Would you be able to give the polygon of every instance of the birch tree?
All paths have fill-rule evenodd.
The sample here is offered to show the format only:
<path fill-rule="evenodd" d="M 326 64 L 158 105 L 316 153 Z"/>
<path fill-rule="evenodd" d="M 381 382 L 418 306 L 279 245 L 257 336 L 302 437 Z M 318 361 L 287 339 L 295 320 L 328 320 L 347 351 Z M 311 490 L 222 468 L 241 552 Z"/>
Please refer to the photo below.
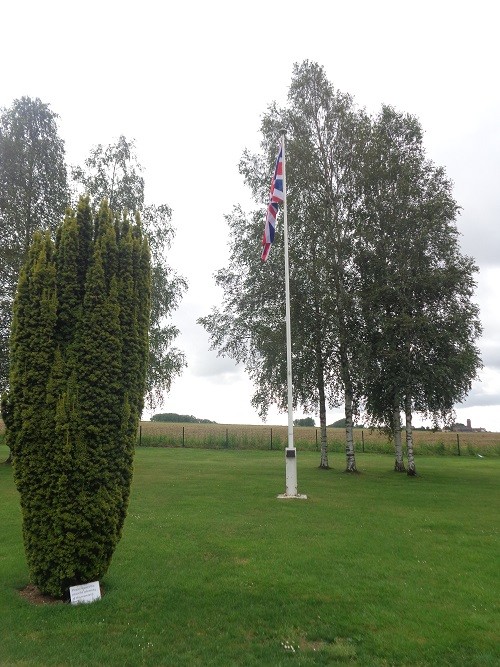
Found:
<path fill-rule="evenodd" d="M 172 224 L 172 211 L 167 204 L 146 204 L 144 193 L 145 183 L 142 167 L 136 155 L 134 142 L 121 135 L 116 142 L 108 145 L 99 144 L 92 149 L 83 166 L 72 167 L 72 180 L 75 193 L 87 194 L 95 209 L 103 199 L 107 199 L 112 209 L 140 212 L 143 232 L 148 238 L 151 254 L 152 273 L 151 280 L 151 312 L 149 338 L 149 358 L 146 385 L 146 402 L 151 409 L 155 407 L 164 399 L 164 393 L 169 391 L 174 378 L 181 373 L 186 364 L 184 353 L 174 345 L 179 332 L 171 319 L 172 312 L 177 308 L 188 283 L 169 266 L 167 258 L 175 233 Z"/>
<path fill-rule="evenodd" d="M 200 321 L 210 333 L 212 347 L 244 364 L 256 387 L 253 402 L 263 415 L 271 402 L 286 410 L 286 357 L 284 309 L 283 242 L 279 230 L 268 261 L 261 266 L 258 256 L 270 176 L 277 149 L 276 141 L 281 127 L 287 128 L 287 197 L 289 216 L 289 241 L 294 401 L 305 409 L 319 411 L 321 435 L 321 467 L 328 467 L 326 436 L 326 407 L 346 403 L 346 468 L 350 473 L 356 470 L 352 430 L 359 397 L 355 368 L 359 348 L 352 289 L 352 238 L 356 231 L 356 215 L 360 193 L 357 180 L 368 122 L 365 114 L 356 108 L 350 96 L 335 90 L 319 65 L 307 61 L 294 67 L 287 107 L 272 105 L 263 117 L 261 153 L 255 154 L 245 151 L 239 168 L 260 207 L 255 215 L 245 216 L 240 209 L 228 218 L 231 241 L 230 265 L 216 274 L 216 282 L 224 291 L 224 305 Z"/>
<path fill-rule="evenodd" d="M 399 113 L 390 107 L 384 107 L 374 121 L 368 153 L 364 198 L 365 233 L 360 237 L 357 258 L 360 281 L 360 299 L 369 351 L 364 383 L 367 410 L 374 422 L 386 426 L 393 435 L 396 443 L 396 470 L 404 470 L 399 442 L 400 412 L 404 411 L 409 475 L 417 473 L 413 453 L 412 414 L 416 412 L 432 417 L 436 423 L 451 418 L 454 404 L 465 397 L 482 363 L 475 342 L 481 331 L 478 309 L 472 300 L 477 268 L 472 259 L 461 255 L 456 222 L 459 210 L 452 194 L 452 185 L 442 169 L 426 158 L 421 127 L 416 117 Z"/>
<path fill-rule="evenodd" d="M 26 260 L 33 235 L 36 230 L 54 230 L 69 201 L 64 144 L 58 133 L 57 114 L 38 98 L 23 97 L 15 100 L 9 108 L 2 109 L 0 113 L 0 391 L 7 389 L 9 368 L 9 341 L 14 297 L 21 267 Z"/>

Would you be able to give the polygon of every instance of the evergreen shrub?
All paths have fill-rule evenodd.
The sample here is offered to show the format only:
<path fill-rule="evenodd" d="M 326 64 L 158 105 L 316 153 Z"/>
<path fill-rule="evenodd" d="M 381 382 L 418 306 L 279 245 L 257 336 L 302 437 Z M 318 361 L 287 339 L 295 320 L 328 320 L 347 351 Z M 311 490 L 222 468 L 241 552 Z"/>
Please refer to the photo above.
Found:
<path fill-rule="evenodd" d="M 87 198 L 81 198 L 76 213 L 69 209 L 53 241 L 49 234 L 36 233 L 20 277 L 14 306 L 9 391 L 2 399 L 2 413 L 6 426 L 6 443 L 12 450 L 15 482 L 20 493 L 24 542 L 31 580 L 43 593 L 67 598 L 69 587 L 103 578 L 121 534 L 127 508 L 132 476 L 132 462 L 139 417 L 142 411 L 148 350 L 148 329 L 150 305 L 150 266 L 148 245 L 142 235 L 138 217 L 132 224 L 126 216 L 114 216 L 105 201 L 93 217 Z"/>

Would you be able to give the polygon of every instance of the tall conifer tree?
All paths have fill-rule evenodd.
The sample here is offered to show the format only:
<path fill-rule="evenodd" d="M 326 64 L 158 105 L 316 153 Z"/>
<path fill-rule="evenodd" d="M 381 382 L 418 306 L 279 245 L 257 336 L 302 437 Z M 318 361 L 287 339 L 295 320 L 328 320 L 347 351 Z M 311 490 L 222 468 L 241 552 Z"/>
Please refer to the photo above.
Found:
<path fill-rule="evenodd" d="M 13 453 L 15 478 L 21 497 L 24 539 L 31 580 L 41 591 L 59 597 L 67 595 L 70 586 L 102 578 L 108 567 L 125 521 L 132 474 L 132 460 L 137 424 L 142 410 L 148 352 L 147 338 L 150 302 L 149 248 L 142 236 L 140 222 L 114 217 L 105 201 L 93 222 L 88 200 L 81 199 L 76 213 L 68 211 L 53 243 L 48 235 L 36 235 L 20 279 L 15 304 L 11 351 L 10 391 L 3 399 L 2 411 L 7 423 L 7 441 Z"/>

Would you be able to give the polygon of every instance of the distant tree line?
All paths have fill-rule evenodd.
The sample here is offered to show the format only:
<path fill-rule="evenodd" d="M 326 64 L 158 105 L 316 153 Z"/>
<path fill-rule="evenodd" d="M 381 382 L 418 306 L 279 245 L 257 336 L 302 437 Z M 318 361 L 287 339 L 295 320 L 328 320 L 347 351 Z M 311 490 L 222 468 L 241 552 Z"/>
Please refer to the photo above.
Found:
<path fill-rule="evenodd" d="M 327 428 L 345 428 L 346 426 L 346 418 L 342 418 L 327 426 L 329 427 Z M 363 424 L 358 424 L 354 423 L 352 428 L 365 428 Z"/>
<path fill-rule="evenodd" d="M 310 417 L 305 417 L 307 418 L 300 418 L 293 420 L 293 425 L 296 426 L 309 427 L 313 427 L 315 426 L 315 422 L 314 418 Z"/>
<path fill-rule="evenodd" d="M 151 417 L 151 421 L 162 422 L 185 423 L 212 424 L 216 424 L 217 422 L 206 419 L 200 419 L 195 417 L 191 415 L 182 415 L 175 413 L 159 413 L 161 414 L 156 414 Z"/>

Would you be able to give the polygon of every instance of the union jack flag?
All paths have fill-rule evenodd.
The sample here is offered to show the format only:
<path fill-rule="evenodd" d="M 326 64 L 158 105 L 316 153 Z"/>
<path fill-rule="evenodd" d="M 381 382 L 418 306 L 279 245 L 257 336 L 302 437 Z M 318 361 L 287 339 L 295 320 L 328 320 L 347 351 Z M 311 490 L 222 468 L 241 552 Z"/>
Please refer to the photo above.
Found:
<path fill-rule="evenodd" d="M 271 183 L 269 203 L 268 205 L 264 232 L 262 240 L 262 253 L 261 257 L 262 261 L 266 261 L 268 257 L 271 245 L 274 241 L 277 212 L 279 202 L 284 202 L 283 181 L 283 149 L 281 146 L 277 159 L 274 174 Z"/>

